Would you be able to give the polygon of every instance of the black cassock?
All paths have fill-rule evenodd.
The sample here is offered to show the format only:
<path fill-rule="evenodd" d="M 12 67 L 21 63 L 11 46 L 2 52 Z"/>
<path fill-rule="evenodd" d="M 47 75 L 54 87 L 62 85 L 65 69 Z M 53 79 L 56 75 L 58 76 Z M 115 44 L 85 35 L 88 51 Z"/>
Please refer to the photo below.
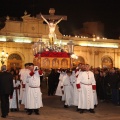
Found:
<path fill-rule="evenodd" d="M 1 72 L 0 75 L 0 92 L 1 106 L 1 112 L 3 117 L 6 117 L 8 115 L 9 111 L 9 95 L 11 95 L 12 96 L 14 88 L 13 87 L 13 78 L 12 74 L 7 72 L 8 71 L 3 71 L 5 72 Z"/>

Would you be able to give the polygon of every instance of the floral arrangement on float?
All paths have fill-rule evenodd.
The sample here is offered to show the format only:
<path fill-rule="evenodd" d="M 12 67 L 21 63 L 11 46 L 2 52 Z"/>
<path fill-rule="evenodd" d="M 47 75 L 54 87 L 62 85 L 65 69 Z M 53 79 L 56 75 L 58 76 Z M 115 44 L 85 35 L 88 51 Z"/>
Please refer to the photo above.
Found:
<path fill-rule="evenodd" d="M 68 44 L 67 42 L 67 48 L 64 47 L 64 50 L 63 47 L 59 46 L 58 46 L 55 44 L 50 45 L 50 44 L 47 45 L 43 42 L 42 42 L 41 38 L 37 43 L 36 41 L 32 47 L 33 54 L 35 57 L 35 58 L 40 56 L 41 57 L 62 57 L 66 58 L 71 57 L 71 56 L 74 52 L 74 42 L 73 44 L 72 40 L 69 40 Z"/>

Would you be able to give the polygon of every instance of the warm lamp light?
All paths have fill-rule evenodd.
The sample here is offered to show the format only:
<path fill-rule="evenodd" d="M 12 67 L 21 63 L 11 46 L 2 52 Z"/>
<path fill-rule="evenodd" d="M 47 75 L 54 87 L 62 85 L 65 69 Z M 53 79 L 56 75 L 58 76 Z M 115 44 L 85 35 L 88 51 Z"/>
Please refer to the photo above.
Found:
<path fill-rule="evenodd" d="M 8 57 L 8 53 L 5 54 L 4 50 L 1 52 L 2 56 L 0 56 L 0 60 L 2 65 L 3 65 L 5 61 L 6 61 Z"/>

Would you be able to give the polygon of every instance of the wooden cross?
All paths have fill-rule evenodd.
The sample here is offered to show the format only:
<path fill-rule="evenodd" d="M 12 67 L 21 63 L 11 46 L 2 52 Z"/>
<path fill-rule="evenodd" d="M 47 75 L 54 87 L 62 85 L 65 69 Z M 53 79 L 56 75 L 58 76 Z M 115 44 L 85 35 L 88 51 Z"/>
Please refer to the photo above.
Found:
<path fill-rule="evenodd" d="M 49 20 L 51 20 L 55 21 L 60 19 L 61 17 L 63 21 L 64 20 L 67 20 L 67 16 L 63 15 L 55 15 L 55 9 L 54 8 L 50 8 L 49 10 L 49 14 L 51 15 L 43 15 L 44 17 L 45 18 Z M 41 14 L 36 15 L 37 18 L 40 19 L 41 18 Z"/>

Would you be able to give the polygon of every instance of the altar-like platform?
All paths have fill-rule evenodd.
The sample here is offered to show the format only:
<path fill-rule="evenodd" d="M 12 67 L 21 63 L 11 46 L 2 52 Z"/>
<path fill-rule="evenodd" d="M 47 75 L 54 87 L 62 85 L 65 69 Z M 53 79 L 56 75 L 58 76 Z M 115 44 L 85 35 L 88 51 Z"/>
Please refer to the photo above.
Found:
<path fill-rule="evenodd" d="M 46 51 L 44 52 L 43 52 L 40 54 L 35 55 L 33 62 L 35 65 L 39 66 L 39 68 L 46 69 L 52 69 L 50 68 L 56 69 L 60 68 L 65 69 L 70 68 L 70 62 L 71 64 L 70 59 L 71 61 L 70 57 L 70 54 L 65 52 L 56 52 Z"/>

